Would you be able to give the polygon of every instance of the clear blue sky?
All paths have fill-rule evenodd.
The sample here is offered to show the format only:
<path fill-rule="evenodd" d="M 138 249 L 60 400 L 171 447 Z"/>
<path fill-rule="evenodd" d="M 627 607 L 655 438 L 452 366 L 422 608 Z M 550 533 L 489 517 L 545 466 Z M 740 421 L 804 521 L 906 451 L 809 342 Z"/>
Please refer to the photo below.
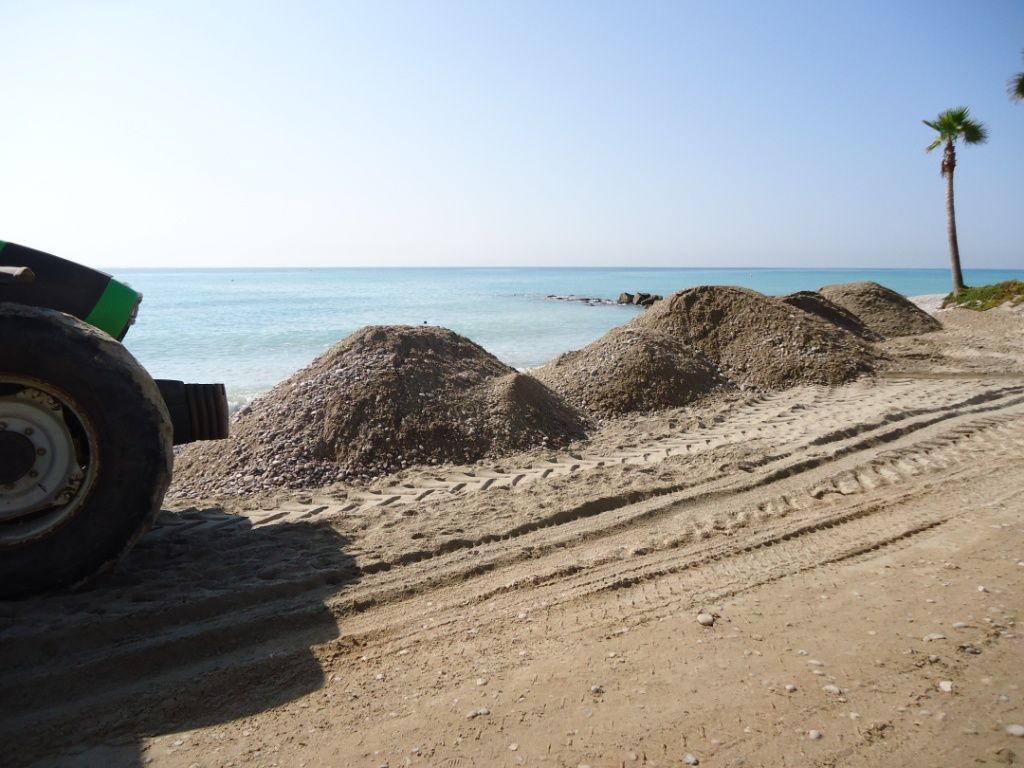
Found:
<path fill-rule="evenodd" d="M 940 157 L 923 152 L 932 137 L 920 120 L 964 103 L 991 129 L 989 144 L 961 150 L 957 174 L 958 218 L 964 267 L 1024 267 L 1024 105 L 1008 101 L 1005 82 L 1024 67 L 1024 3 L 1014 0 L 939 2 L 486 2 L 20 2 L 0 0 L 2 115 L 0 122 L 0 237 L 98 266 L 433 265 L 872 266 L 944 267 L 947 263 Z"/>

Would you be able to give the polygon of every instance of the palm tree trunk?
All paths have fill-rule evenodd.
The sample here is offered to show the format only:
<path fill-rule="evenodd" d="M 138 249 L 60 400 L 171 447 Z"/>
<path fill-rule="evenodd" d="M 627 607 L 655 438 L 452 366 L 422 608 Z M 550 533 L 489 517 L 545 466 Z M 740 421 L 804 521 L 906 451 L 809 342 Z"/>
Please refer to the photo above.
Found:
<path fill-rule="evenodd" d="M 947 180 L 946 194 L 947 232 L 950 252 L 953 287 L 953 294 L 958 295 L 964 288 L 962 273 L 961 269 L 955 218 L 954 193 L 953 181 L 955 165 L 955 151 L 952 142 L 948 142 L 944 153 L 943 168 L 943 174 Z"/>

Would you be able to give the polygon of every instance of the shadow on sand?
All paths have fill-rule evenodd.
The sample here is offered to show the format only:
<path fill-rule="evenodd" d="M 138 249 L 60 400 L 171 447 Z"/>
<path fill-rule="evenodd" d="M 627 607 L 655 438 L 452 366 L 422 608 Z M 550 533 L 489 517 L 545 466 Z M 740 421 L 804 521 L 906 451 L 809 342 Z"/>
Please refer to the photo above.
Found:
<path fill-rule="evenodd" d="M 89 766 L 142 766 L 142 739 L 229 721 L 276 707 L 320 688 L 324 682 L 322 670 L 310 647 L 339 637 L 338 621 L 324 601 L 360 577 L 357 566 L 345 549 L 348 541 L 324 522 L 270 522 L 254 527 L 248 519 L 213 508 L 165 514 L 114 573 L 97 579 L 85 589 L 0 605 L 0 655 L 4 671 L 3 694 L 0 698 L 0 743 L 5 743 L 4 765 Z"/>

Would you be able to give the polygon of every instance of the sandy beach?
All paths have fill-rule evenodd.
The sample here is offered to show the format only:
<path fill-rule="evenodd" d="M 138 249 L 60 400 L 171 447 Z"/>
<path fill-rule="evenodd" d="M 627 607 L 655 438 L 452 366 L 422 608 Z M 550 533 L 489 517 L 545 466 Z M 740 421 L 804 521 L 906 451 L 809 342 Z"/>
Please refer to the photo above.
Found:
<path fill-rule="evenodd" d="M 573 389 L 579 403 L 601 402 L 583 439 L 457 463 L 411 464 L 365 480 L 335 479 L 321 486 L 196 494 L 210 475 L 186 476 L 154 527 L 118 570 L 80 591 L 0 604 L 0 651 L 4 672 L 0 734 L 10 766 L 530 766 L 868 766 L 1007 765 L 1024 761 L 1024 646 L 1017 623 L 1024 607 L 1024 313 L 1014 309 L 941 311 L 923 299 L 942 329 L 872 341 L 847 331 L 826 368 L 805 356 L 787 361 L 817 381 L 783 381 L 769 360 L 755 370 L 701 347 L 701 396 L 676 407 L 628 410 L 611 390 Z M 498 405 L 548 401 L 518 394 L 517 374 L 487 364 L 507 389 L 481 388 Z M 766 385 L 724 387 L 741 370 Z M 609 342 L 580 359 L 625 351 Z M 654 314 L 636 325 L 665 333 Z M 802 337 L 823 346 L 812 323 Z"/>

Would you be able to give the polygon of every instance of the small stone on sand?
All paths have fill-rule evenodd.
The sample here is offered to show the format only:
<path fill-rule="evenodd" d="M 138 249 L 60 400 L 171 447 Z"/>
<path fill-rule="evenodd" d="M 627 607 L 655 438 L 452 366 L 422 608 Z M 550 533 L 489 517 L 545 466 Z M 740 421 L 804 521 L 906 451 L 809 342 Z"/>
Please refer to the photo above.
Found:
<path fill-rule="evenodd" d="M 706 613 L 699 613 L 697 617 L 698 623 L 702 625 L 708 627 L 713 626 L 715 622 L 715 618 L 712 614 Z"/>

